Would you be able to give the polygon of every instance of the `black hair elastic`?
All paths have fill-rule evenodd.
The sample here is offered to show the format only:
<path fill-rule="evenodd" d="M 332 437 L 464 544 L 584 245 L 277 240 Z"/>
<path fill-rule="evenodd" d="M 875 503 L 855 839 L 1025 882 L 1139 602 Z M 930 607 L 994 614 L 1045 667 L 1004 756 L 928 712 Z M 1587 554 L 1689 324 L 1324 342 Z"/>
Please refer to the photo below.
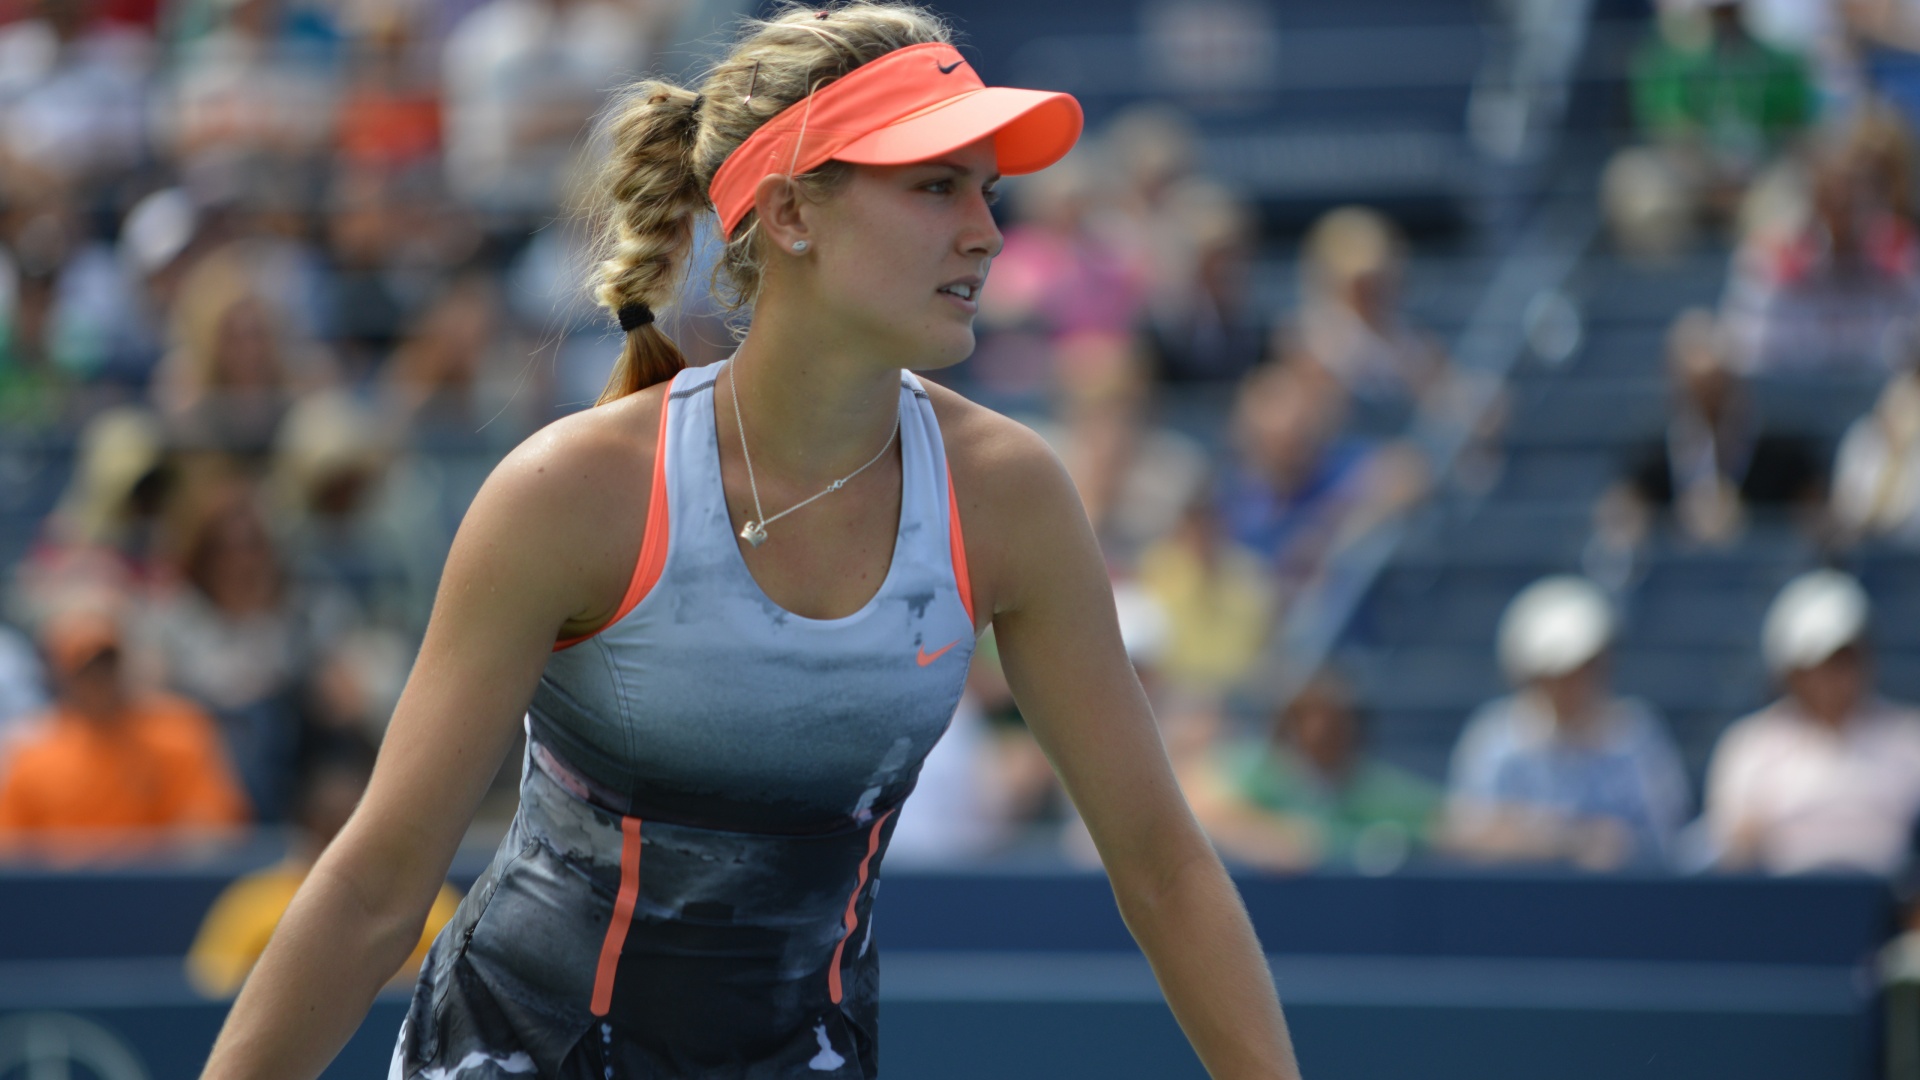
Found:
<path fill-rule="evenodd" d="M 622 305 L 618 310 L 617 317 L 622 330 L 628 332 L 652 323 L 655 319 L 652 310 L 644 303 L 634 302 Z"/>

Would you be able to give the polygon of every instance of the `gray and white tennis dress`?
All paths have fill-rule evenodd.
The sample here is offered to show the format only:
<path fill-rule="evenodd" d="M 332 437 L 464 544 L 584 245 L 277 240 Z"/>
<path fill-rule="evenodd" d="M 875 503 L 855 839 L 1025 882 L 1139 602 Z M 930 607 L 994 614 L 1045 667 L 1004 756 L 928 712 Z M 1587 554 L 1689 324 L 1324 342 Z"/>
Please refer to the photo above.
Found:
<path fill-rule="evenodd" d="M 902 502 L 893 559 L 878 593 L 854 615 L 824 621 L 793 615 L 768 598 L 749 573 L 735 539 L 723 494 L 714 414 L 716 366 L 679 372 L 665 401 L 643 552 L 619 614 L 597 634 L 557 645 L 531 702 L 519 810 L 494 860 L 430 949 L 394 1053 L 395 1080 L 491 1080 L 498 1077 L 659 1078 L 874 1077 L 877 1073 L 877 957 L 871 919 L 882 858 L 902 803 L 959 701 L 975 639 L 965 560 L 940 431 L 925 391 L 910 372 L 901 377 Z"/>

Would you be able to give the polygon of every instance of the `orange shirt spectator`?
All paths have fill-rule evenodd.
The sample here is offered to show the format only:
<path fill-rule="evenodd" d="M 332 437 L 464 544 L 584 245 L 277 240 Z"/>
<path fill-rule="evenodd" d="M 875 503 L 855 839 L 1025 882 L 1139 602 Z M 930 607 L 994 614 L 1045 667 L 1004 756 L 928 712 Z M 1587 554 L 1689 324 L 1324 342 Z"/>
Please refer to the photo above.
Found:
<path fill-rule="evenodd" d="M 0 777 L 0 852 L 36 855 L 67 862 L 138 853 L 169 838 L 242 824 L 249 817 L 248 805 L 231 770 L 213 720 L 201 709 L 180 697 L 129 692 L 120 674 L 118 625 L 98 614 L 56 614 L 41 640 L 57 687 L 53 707 L 12 745 Z"/>

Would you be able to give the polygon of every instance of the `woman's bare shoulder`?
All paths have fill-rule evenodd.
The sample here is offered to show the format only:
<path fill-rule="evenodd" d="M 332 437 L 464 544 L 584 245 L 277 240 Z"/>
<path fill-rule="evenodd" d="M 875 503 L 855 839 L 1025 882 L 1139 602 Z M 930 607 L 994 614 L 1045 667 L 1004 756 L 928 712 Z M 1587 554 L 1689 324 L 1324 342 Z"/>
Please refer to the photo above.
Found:
<path fill-rule="evenodd" d="M 611 505 L 630 503 L 645 508 L 664 386 L 651 387 L 624 398 L 558 419 L 527 437 L 501 460 L 487 482 L 499 499 L 530 509 L 563 512 L 563 518 L 549 523 L 556 526 L 571 522 L 578 514 L 597 515 Z"/>
<path fill-rule="evenodd" d="M 997 614 L 1021 605 L 1040 579 L 1057 567 L 1063 551 L 1092 550 L 1086 516 L 1065 466 L 1045 440 L 1028 427 L 943 387 L 927 386 L 946 449 L 975 595 L 987 611 Z"/>
<path fill-rule="evenodd" d="M 1022 423 L 972 401 L 947 388 L 923 381 L 940 427 L 956 489 L 969 496 L 1003 496 L 1017 500 L 1026 495 L 1057 489 L 1053 485 L 1069 481 L 1058 457 L 1042 437 Z M 969 506 L 980 504 L 972 497 L 963 501 Z"/>
<path fill-rule="evenodd" d="M 502 459 L 481 489 L 461 528 L 470 541 L 516 553 L 515 563 L 539 562 L 552 585 L 568 594 L 569 625 L 617 605 L 637 557 L 645 526 L 664 384 L 554 421 L 525 439 Z"/>

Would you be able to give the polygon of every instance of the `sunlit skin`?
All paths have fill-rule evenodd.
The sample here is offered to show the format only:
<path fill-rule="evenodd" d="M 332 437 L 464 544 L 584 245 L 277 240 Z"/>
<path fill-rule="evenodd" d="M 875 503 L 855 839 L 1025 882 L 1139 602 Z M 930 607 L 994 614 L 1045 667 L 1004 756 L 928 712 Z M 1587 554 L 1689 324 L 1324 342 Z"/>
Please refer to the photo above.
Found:
<path fill-rule="evenodd" d="M 375 992 L 410 953 L 474 810 L 521 729 L 521 717 L 557 639 L 597 631 L 617 609 L 639 555 L 665 384 L 556 421 L 508 454 L 475 499 L 452 547 L 422 648 L 394 714 L 366 797 L 306 880 L 231 1013 L 203 1076 L 210 1078 L 314 1077 L 357 1026 Z M 1179 790 L 1152 713 L 1122 644 L 1103 557 L 1069 477 L 1043 440 L 1020 425 L 928 383 L 959 503 L 977 630 L 992 626 L 1009 685 L 1031 730 L 1087 824 L 1125 917 L 1203 1063 L 1218 1080 L 1290 1080 L 1299 1076 L 1268 969 L 1235 890 Z M 772 515 L 863 464 L 885 443 L 900 404 L 899 369 L 939 369 L 971 354 L 976 303 L 940 293 L 946 283 L 984 279 L 1002 240 L 988 207 L 997 180 L 990 140 L 981 140 L 926 164 L 856 168 L 844 188 L 815 203 L 778 175 L 755 190 L 765 270 L 751 328 L 732 365 L 762 505 Z M 737 541 L 755 580 L 774 603 L 801 616 L 828 618 L 854 613 L 881 587 L 899 528 L 901 471 L 897 446 L 842 490 L 773 525 L 762 548 Z M 754 511 L 728 379 L 713 394 L 724 493 L 736 530 Z"/>
<path fill-rule="evenodd" d="M 869 459 L 892 427 L 899 368 L 928 371 L 957 364 L 973 353 L 978 303 L 938 291 L 956 280 L 983 284 L 1004 240 L 990 212 L 999 180 L 990 138 L 945 155 L 933 162 L 901 166 L 855 166 L 846 187 L 824 202 L 809 202 L 782 176 L 768 176 L 757 188 L 755 205 L 768 256 L 753 326 L 736 354 L 740 401 L 765 498 L 767 481 L 790 477 L 807 482 L 792 493 L 801 498 Z M 721 417 L 728 445 L 738 445 L 728 408 Z M 809 245 L 805 254 L 792 253 L 796 240 Z M 822 439 L 826 431 L 849 437 Z"/>

